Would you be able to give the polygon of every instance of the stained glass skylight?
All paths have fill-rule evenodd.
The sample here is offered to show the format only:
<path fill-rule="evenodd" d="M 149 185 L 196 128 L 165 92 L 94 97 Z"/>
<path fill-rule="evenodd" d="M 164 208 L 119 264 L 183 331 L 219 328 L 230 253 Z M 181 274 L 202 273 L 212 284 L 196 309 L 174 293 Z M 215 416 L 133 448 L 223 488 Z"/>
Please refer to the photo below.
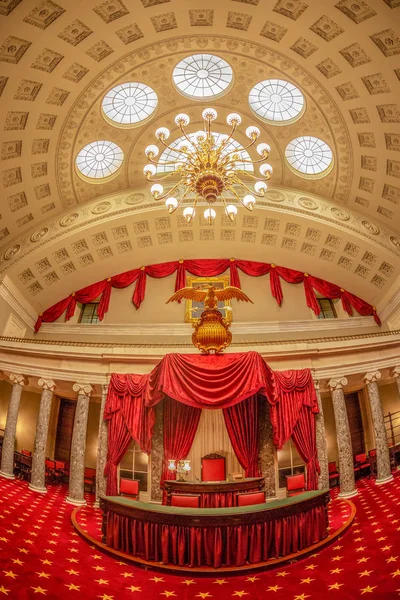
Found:
<path fill-rule="evenodd" d="M 153 89 L 143 83 L 135 82 L 131 82 L 118 85 L 111 89 L 105 96 L 102 102 L 102 109 L 105 116 L 111 121 L 116 124 L 124 126 L 133 126 L 147 120 L 153 113 L 157 107 L 158 101 L 157 95 Z"/>
<path fill-rule="evenodd" d="M 79 172 L 84 176 L 93 179 L 97 179 L 109 177 L 118 171 L 122 164 L 124 156 L 122 149 L 113 142 L 101 140 L 93 142 L 86 145 L 78 154 L 76 158 L 76 165 Z"/>
<path fill-rule="evenodd" d="M 331 148 L 321 139 L 311 136 L 304 136 L 293 139 L 287 146 L 285 152 L 286 159 L 290 167 L 299 174 L 305 176 L 323 176 L 327 175 L 333 166 L 333 154 Z"/>
<path fill-rule="evenodd" d="M 168 162 L 183 161 L 183 155 L 173 150 L 173 149 L 179 147 L 179 145 L 186 142 L 186 138 L 183 136 L 168 144 L 172 149 L 172 150 L 168 149 L 164 150 L 160 157 L 160 161 Z M 247 151 L 243 150 L 241 144 L 232 138 L 227 145 L 224 154 L 236 150 L 241 160 L 250 160 L 250 157 Z M 235 168 L 251 172 L 255 171 L 252 164 L 245 163 L 238 161 L 236 164 Z M 174 170 L 174 165 L 158 166 L 158 172 L 170 172 Z M 216 133 L 214 135 L 216 145 L 219 145 L 224 137 L 227 137 L 226 134 Z M 192 133 L 187 137 L 194 140 L 196 133 Z M 189 151 L 193 151 L 195 147 L 191 146 L 187 146 Z"/>
<path fill-rule="evenodd" d="M 219 96 L 226 92 L 233 80 L 233 71 L 229 64 L 223 59 L 217 56 L 209 54 L 196 54 L 185 58 L 178 63 L 173 72 L 173 81 L 180 92 L 185 96 L 199 100 Z"/>
<path fill-rule="evenodd" d="M 282 124 L 293 121 L 300 117 L 304 110 L 305 106 L 304 96 L 298 88 L 292 84 L 283 80 L 277 79 L 269 79 L 261 82 L 255 85 L 250 92 L 249 97 L 249 104 L 252 110 L 260 117 L 268 122 L 276 124 Z"/>

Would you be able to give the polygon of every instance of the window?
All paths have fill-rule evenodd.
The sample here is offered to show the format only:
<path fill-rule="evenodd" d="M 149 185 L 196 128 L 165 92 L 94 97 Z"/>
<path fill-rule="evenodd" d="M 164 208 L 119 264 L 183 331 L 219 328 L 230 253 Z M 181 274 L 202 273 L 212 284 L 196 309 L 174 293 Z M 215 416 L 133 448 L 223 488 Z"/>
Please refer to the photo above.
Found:
<path fill-rule="evenodd" d="M 278 483 L 278 488 L 286 488 L 286 476 L 295 475 L 305 473 L 305 467 L 304 463 L 291 439 L 285 443 L 285 444 L 281 450 L 277 452 L 279 485 Z"/>
<path fill-rule="evenodd" d="M 124 154 L 121 148 L 113 142 L 102 140 L 87 144 L 78 154 L 76 158 L 76 166 L 79 174 L 91 180 L 107 178 L 117 174 L 123 162 Z"/>
<path fill-rule="evenodd" d="M 300 176 L 315 179 L 326 176 L 330 172 L 333 167 L 333 154 L 331 148 L 321 139 L 311 136 L 301 136 L 291 141 L 286 147 L 285 154 L 286 160 L 289 167 L 294 173 Z"/>
<path fill-rule="evenodd" d="M 83 304 L 82 307 L 81 312 L 79 320 L 79 323 L 89 324 L 94 323 L 98 323 L 99 321 L 97 311 L 98 305 L 99 307 L 99 302 L 91 302 L 93 303 Z"/>
<path fill-rule="evenodd" d="M 324 319 L 337 318 L 337 316 L 333 301 L 331 299 L 325 298 L 317 298 L 317 301 L 320 307 L 321 311 L 319 315 L 318 316 L 319 319 Z"/>
<path fill-rule="evenodd" d="M 292 84 L 283 80 L 275 79 L 271 79 L 260 82 L 251 89 L 249 96 L 249 104 L 252 110 L 260 117 L 269 123 L 278 124 L 286 124 L 294 121 L 302 115 L 305 107 L 304 97 L 300 90 Z"/>
<path fill-rule="evenodd" d="M 111 89 L 105 96 L 102 102 L 102 107 L 104 115 L 114 124 L 125 126 L 132 126 L 137 125 L 145 121 L 150 117 L 157 107 L 158 99 L 154 90 L 148 86 L 144 84 L 136 82 L 129 82 L 117 86 Z"/>
<path fill-rule="evenodd" d="M 132 442 L 120 463 L 120 478 L 135 479 L 139 480 L 139 492 L 148 492 L 148 476 L 149 458 L 147 454 L 141 451 L 141 449 Z"/>
<path fill-rule="evenodd" d="M 233 80 L 233 73 L 229 64 L 223 59 L 217 56 L 208 54 L 196 54 L 185 58 L 178 63 L 173 72 L 173 80 L 176 87 L 184 96 L 200 100 L 219 96 L 226 92 Z"/>

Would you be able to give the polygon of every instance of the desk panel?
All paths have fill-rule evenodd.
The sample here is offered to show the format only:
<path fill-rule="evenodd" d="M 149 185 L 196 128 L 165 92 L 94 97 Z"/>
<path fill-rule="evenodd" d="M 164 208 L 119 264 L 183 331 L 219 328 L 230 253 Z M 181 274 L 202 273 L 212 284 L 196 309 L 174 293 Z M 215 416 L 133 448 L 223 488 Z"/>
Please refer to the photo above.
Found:
<path fill-rule="evenodd" d="M 198 494 L 200 497 L 200 508 L 213 508 L 237 506 L 237 495 L 238 493 L 262 490 L 264 481 L 261 476 L 256 478 L 246 478 L 235 481 L 213 481 L 209 482 L 205 481 L 193 481 L 183 482 L 174 480 L 164 481 L 165 499 L 165 504 L 171 505 L 171 494 Z"/>

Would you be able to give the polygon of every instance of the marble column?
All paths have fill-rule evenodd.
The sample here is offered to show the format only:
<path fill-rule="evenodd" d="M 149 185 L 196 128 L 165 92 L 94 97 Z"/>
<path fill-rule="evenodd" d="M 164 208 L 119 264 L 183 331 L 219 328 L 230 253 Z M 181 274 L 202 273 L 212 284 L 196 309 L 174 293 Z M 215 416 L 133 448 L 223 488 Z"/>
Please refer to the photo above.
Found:
<path fill-rule="evenodd" d="M 162 477 L 164 448 L 163 449 L 164 426 L 164 403 L 160 401 L 155 408 L 156 421 L 153 429 L 152 448 L 151 456 L 150 493 L 152 501 L 161 502 L 162 500 L 163 491 L 160 487 L 161 475 Z"/>
<path fill-rule="evenodd" d="M 320 467 L 320 473 L 318 481 L 318 490 L 324 490 L 329 489 L 329 482 L 328 459 L 327 446 L 325 430 L 323 409 L 320 391 L 319 381 L 314 380 L 314 384 L 318 402 L 319 414 L 316 415 L 316 442 Z"/>
<path fill-rule="evenodd" d="M 275 447 L 273 441 L 272 426 L 269 414 L 269 406 L 267 402 L 264 398 L 260 397 L 258 404 L 258 424 L 259 446 L 259 456 L 261 473 L 264 478 L 264 489 L 267 498 L 276 497 L 276 480 L 275 457 L 276 456 Z"/>
<path fill-rule="evenodd" d="M 381 377 L 380 371 L 367 372 L 364 378 L 367 387 L 370 405 L 375 436 L 376 456 L 377 464 L 377 475 L 376 484 L 381 485 L 393 480 L 390 464 L 390 456 L 388 447 L 387 436 L 382 405 L 377 382 Z"/>
<path fill-rule="evenodd" d="M 108 422 L 103 419 L 108 390 L 108 385 L 102 385 L 102 393 L 100 413 L 98 437 L 97 463 L 96 466 L 96 497 L 95 506 L 99 508 L 99 496 L 106 496 L 106 478 L 104 475 L 104 471 L 107 459 L 108 439 Z"/>
<path fill-rule="evenodd" d="M 37 383 L 42 389 L 40 405 L 35 437 L 34 448 L 32 460 L 32 468 L 31 481 L 28 487 L 33 491 L 46 494 L 47 490 L 45 484 L 45 467 L 47 440 L 52 401 L 55 384 L 51 379 L 46 379 L 40 378 Z"/>
<path fill-rule="evenodd" d="M 69 492 L 66 501 L 71 504 L 76 505 L 82 505 L 86 504 L 84 497 L 84 481 L 85 459 L 87 424 L 88 419 L 90 395 L 93 391 L 90 384 L 73 383 L 73 391 L 78 393 L 71 446 L 70 465 Z"/>
<path fill-rule="evenodd" d="M 10 399 L 8 409 L 3 443 L 0 475 L 8 479 L 14 479 L 13 469 L 14 465 L 14 455 L 16 432 L 17 421 L 20 402 L 23 386 L 28 382 L 22 374 L 10 374 L 9 379 L 13 385 Z"/>
<path fill-rule="evenodd" d="M 348 498 L 358 495 L 355 486 L 352 444 L 343 388 L 347 383 L 347 378 L 342 378 L 332 379 L 327 383 L 332 393 L 332 398 L 336 428 L 337 441 L 339 458 L 340 488 L 339 497 L 344 498 Z"/>

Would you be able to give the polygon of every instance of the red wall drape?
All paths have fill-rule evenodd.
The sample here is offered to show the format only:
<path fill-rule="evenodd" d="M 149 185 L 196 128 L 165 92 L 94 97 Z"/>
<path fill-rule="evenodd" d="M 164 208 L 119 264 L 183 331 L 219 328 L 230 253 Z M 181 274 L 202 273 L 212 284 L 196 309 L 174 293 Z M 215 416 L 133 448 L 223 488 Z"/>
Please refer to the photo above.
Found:
<path fill-rule="evenodd" d="M 189 452 L 195 436 L 201 414 L 201 410 L 166 397 L 164 403 L 164 457 L 162 481 L 176 479 L 176 473 L 168 470 L 168 459 L 174 459 L 177 461 L 185 459 Z"/>
<path fill-rule="evenodd" d="M 259 464 L 259 444 L 258 421 L 258 397 L 254 395 L 241 402 L 223 410 L 223 414 L 227 430 L 233 449 L 238 460 L 241 465 L 245 470 L 245 477 L 256 477 L 260 475 Z"/>
<path fill-rule="evenodd" d="M 147 276 L 154 278 L 162 278 L 170 276 L 176 271 L 175 292 L 186 285 L 186 272 L 198 276 L 207 277 L 220 275 L 229 269 L 230 277 L 230 285 L 241 288 L 239 270 L 252 277 L 258 277 L 270 274 L 270 291 L 280 307 L 283 300 L 283 294 L 280 279 L 292 284 L 298 284 L 303 283 L 307 305 L 318 315 L 321 311 L 315 295 L 315 290 L 330 299 L 341 299 L 344 310 L 351 315 L 354 310 L 363 316 L 373 315 L 376 322 L 380 325 L 380 320 L 376 312 L 376 308 L 360 298 L 343 289 L 337 285 L 294 269 L 278 266 L 272 264 L 231 258 L 232 259 L 205 259 L 172 261 L 143 267 L 131 270 L 90 285 L 72 294 L 49 308 L 40 314 L 35 325 L 35 333 L 39 330 L 43 322 L 48 323 L 54 322 L 65 312 L 67 321 L 73 316 L 77 302 L 86 303 L 91 302 L 100 297 L 98 315 L 101 322 L 108 311 L 112 288 L 121 289 L 136 283 L 132 299 L 134 306 L 138 309 L 145 298 Z"/>

